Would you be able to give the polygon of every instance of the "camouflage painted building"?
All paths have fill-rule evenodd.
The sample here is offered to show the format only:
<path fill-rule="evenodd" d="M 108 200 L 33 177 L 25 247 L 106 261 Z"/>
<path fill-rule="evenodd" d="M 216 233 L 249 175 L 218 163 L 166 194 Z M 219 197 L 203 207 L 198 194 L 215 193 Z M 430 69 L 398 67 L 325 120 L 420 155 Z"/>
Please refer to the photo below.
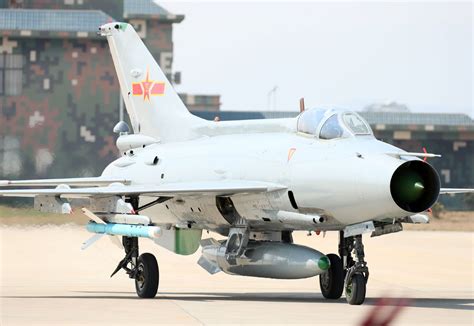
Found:
<path fill-rule="evenodd" d="M 181 93 L 179 95 L 190 111 L 205 111 L 216 112 L 220 111 L 221 102 L 220 101 L 220 95 L 195 95 L 191 94 Z"/>
<path fill-rule="evenodd" d="M 185 16 L 172 14 L 150 0 L 0 0 L 0 177 L 47 177 L 73 175 L 93 175 L 99 173 L 108 161 L 113 160 L 117 154 L 114 136 L 111 132 L 115 123 L 119 120 L 119 87 L 106 40 L 96 34 L 99 26 L 104 23 L 117 20 L 130 22 L 136 29 L 169 78 L 173 81 L 172 68 L 173 49 L 172 34 L 172 25 L 183 20 Z"/>

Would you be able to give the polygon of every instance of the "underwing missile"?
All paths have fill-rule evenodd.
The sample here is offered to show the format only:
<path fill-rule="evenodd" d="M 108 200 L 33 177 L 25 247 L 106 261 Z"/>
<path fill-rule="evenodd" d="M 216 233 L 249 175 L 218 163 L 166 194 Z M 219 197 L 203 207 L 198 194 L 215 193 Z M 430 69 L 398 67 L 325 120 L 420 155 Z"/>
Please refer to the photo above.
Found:
<path fill-rule="evenodd" d="M 160 237 L 162 233 L 162 228 L 155 226 L 133 225 L 115 223 L 111 223 L 101 224 L 93 222 L 89 222 L 86 227 L 87 230 L 92 233 L 112 235 L 118 235 L 130 237 L 142 237 L 146 238 L 155 239 Z"/>

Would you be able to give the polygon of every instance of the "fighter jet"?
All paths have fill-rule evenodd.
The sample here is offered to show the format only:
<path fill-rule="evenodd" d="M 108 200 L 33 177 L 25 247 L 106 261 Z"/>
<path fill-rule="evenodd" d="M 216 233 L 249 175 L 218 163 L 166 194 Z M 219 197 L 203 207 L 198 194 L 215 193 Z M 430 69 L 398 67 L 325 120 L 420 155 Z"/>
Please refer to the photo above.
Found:
<path fill-rule="evenodd" d="M 427 223 L 430 219 L 425 213 L 438 199 L 439 194 L 470 192 L 474 189 L 441 189 L 439 175 L 425 159 L 438 156 L 434 154 L 408 152 L 375 139 L 369 124 L 355 112 L 332 109 L 305 109 L 296 118 L 243 121 L 207 121 L 194 116 L 189 112 L 132 26 L 126 23 L 109 23 L 99 27 L 99 34 L 107 38 L 133 132 L 125 122 L 119 122 L 113 130 L 120 134 L 116 143 L 122 155 L 106 167 L 101 176 L 88 178 L 0 181 L 0 196 L 34 197 L 34 207 L 44 212 L 69 213 L 73 207 L 79 207 L 90 220 L 86 227 L 94 235 L 82 245 L 86 248 L 105 235 L 126 252 L 112 275 L 123 269 L 135 282 L 136 292 L 140 298 L 155 298 L 159 283 L 159 270 L 156 258 L 150 253 L 139 253 L 139 238 L 149 238 L 157 244 L 180 255 L 192 254 L 202 247 L 202 255 L 197 263 L 212 274 L 222 271 L 229 274 L 279 279 L 294 279 L 318 276 L 322 295 L 328 299 L 339 299 L 344 293 L 349 304 L 358 305 L 364 302 L 369 271 L 365 258 L 362 236 L 368 233 L 378 236 L 401 231 L 403 223 Z M 334 253 L 325 254 L 293 242 L 292 232 L 300 230 L 315 232 L 339 232 L 339 244 Z M 217 232 L 226 240 L 202 239 L 202 230 Z"/>

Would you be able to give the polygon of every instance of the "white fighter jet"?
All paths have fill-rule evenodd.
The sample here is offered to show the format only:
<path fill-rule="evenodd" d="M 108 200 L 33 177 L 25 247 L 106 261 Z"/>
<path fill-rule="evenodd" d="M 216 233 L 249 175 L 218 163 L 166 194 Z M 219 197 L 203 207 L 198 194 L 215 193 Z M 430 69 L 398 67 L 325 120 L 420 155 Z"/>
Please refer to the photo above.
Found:
<path fill-rule="evenodd" d="M 38 180 L 0 180 L 0 196 L 34 196 L 34 207 L 44 212 L 69 213 L 74 206 L 79 206 L 90 220 L 87 229 L 96 234 L 82 245 L 84 249 L 106 234 L 125 250 L 125 256 L 112 275 L 122 268 L 134 280 L 138 297 L 151 298 L 156 295 L 159 281 L 158 263 L 151 253 L 139 254 L 139 237 L 148 238 L 177 254 L 189 255 L 202 246 L 202 255 L 198 263 L 210 273 L 222 271 L 230 274 L 281 279 L 293 279 L 319 276 L 322 295 L 328 299 L 339 299 L 344 291 L 349 304 L 360 304 L 364 302 L 369 271 L 364 258 L 362 235 L 368 232 L 375 236 L 401 231 L 403 223 L 427 223 L 429 218 L 423 213 L 435 203 L 440 193 L 472 192 L 474 189 L 441 189 L 438 174 L 423 158 L 438 156 L 433 154 L 407 152 L 375 139 L 369 125 L 355 112 L 330 109 L 310 109 L 302 111 L 297 118 L 222 122 L 202 120 L 189 112 L 132 26 L 125 23 L 109 23 L 99 27 L 99 33 L 107 38 L 133 131 L 122 121 L 113 129 L 120 134 L 117 144 L 122 156 L 109 164 L 100 177 Z M 338 254 L 324 254 L 316 250 L 293 243 L 292 232 L 298 230 L 322 232 L 339 231 Z M 227 240 L 201 239 L 202 230 L 210 230 L 225 236 Z"/>

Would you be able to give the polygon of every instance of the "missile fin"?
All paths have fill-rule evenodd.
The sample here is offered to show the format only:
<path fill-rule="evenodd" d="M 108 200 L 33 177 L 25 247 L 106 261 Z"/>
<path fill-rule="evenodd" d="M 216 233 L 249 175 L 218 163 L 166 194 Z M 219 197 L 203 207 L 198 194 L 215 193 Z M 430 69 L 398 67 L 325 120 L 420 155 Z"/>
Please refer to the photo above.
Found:
<path fill-rule="evenodd" d="M 209 273 L 211 274 L 215 274 L 221 271 L 221 269 L 214 263 L 210 261 L 203 256 L 202 255 L 198 261 L 198 264 Z"/>
<path fill-rule="evenodd" d="M 106 222 L 102 220 L 102 219 L 92 212 L 86 208 L 82 208 L 82 211 L 84 215 L 85 215 L 92 220 L 97 223 L 102 224 L 106 224 Z"/>
<path fill-rule="evenodd" d="M 81 250 L 85 250 L 86 249 L 93 244 L 103 236 L 105 234 L 96 234 L 84 242 L 83 243 L 81 247 Z"/>

